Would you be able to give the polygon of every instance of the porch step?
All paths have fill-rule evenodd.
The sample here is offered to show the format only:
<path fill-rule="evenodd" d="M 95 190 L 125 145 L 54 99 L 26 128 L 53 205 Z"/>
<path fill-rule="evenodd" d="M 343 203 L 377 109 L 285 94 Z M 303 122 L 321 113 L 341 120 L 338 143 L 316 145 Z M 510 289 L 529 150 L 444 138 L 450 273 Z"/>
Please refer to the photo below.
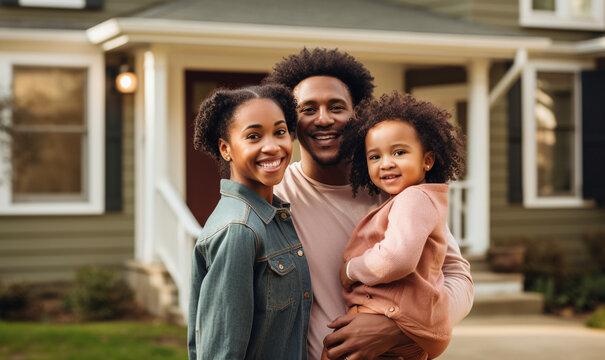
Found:
<path fill-rule="evenodd" d="M 176 303 L 172 305 L 171 305 L 166 308 L 166 319 L 169 323 L 185 327 L 187 326 L 187 324 L 181 311 L 179 307 Z"/>
<path fill-rule="evenodd" d="M 520 315 L 539 314 L 543 313 L 544 303 L 543 294 L 534 292 L 523 292 L 519 293 L 514 293 L 491 295 L 475 295 L 474 303 L 469 316 L 502 315 Z"/>
<path fill-rule="evenodd" d="M 539 293 L 523 291 L 523 275 L 519 273 L 496 273 L 491 271 L 484 257 L 474 257 L 469 260 L 471 263 L 471 269 L 474 285 L 475 295 L 473 307 L 469 315 L 516 315 L 539 314 L 543 312 L 544 302 L 543 295 Z"/>

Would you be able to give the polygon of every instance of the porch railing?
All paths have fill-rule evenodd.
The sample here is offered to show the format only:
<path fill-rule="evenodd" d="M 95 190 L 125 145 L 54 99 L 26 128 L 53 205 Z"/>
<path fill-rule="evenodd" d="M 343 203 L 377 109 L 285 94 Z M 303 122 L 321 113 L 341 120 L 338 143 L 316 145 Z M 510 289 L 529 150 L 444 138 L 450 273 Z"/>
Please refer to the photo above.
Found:
<path fill-rule="evenodd" d="M 178 306 L 185 317 L 188 311 L 191 261 L 191 254 L 197 238 L 202 228 L 178 193 L 168 181 L 164 179 L 158 182 L 156 187 L 159 200 L 155 216 L 158 222 L 155 227 L 157 233 L 155 237 L 156 241 L 156 252 L 166 267 L 178 289 Z"/>
<path fill-rule="evenodd" d="M 449 183 L 448 204 L 448 225 L 452 233 L 459 244 L 462 247 L 468 246 L 468 241 L 466 225 L 467 207 L 467 192 L 469 188 L 469 183 L 466 181 L 457 181 Z"/>

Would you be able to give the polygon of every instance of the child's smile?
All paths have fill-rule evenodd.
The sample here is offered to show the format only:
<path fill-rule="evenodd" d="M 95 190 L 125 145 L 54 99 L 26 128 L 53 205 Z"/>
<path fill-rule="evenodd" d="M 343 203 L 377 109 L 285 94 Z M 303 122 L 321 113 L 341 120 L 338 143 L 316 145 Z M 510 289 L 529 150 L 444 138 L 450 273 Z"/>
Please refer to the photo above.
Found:
<path fill-rule="evenodd" d="M 424 183 L 425 173 L 433 166 L 434 160 L 432 152 L 426 152 L 413 126 L 407 122 L 400 120 L 388 120 L 379 123 L 369 130 L 365 139 L 366 157 L 370 179 L 380 189 L 390 194 L 397 194 L 409 186 Z"/>

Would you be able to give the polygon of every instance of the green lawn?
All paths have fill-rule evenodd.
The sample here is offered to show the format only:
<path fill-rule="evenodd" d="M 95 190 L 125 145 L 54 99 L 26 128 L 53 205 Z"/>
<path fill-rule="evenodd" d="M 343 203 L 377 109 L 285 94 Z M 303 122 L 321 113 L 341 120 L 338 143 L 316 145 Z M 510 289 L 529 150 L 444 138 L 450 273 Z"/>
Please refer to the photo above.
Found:
<path fill-rule="evenodd" d="M 148 359 L 152 360 L 187 359 L 186 342 L 186 328 L 163 324 L 142 323 L 121 321 L 117 322 L 102 322 L 75 324 L 57 324 L 41 323 L 7 322 L 0 321 L 0 359 L 13 360 L 42 359 L 46 360 L 55 359 L 68 360 L 72 359 L 93 360 Z"/>

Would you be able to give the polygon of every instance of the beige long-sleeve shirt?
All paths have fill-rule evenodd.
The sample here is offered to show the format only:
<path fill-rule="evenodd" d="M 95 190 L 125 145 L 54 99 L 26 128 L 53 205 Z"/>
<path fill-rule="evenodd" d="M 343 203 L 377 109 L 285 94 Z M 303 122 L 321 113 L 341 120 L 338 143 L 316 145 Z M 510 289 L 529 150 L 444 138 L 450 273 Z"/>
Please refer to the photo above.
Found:
<path fill-rule="evenodd" d="M 350 185 L 334 186 L 323 184 L 308 177 L 303 173 L 300 163 L 294 163 L 287 169 L 283 181 L 273 189 L 279 197 L 291 203 L 291 211 L 296 229 L 306 253 L 311 275 L 314 302 L 311 311 L 308 341 L 310 359 L 320 359 L 323 346 L 323 339 L 333 331 L 326 325 L 347 311 L 339 278 L 339 269 L 342 263 L 343 250 L 356 226 L 365 215 L 380 204 L 380 199 L 371 197 L 362 192 L 353 199 Z M 451 323 L 455 324 L 465 317 L 471 309 L 473 298 L 473 284 L 471 279 L 469 263 L 461 256 L 459 248 L 454 238 L 450 234 L 447 238 L 448 247 L 442 269 L 444 276 L 444 285 L 450 298 L 449 311 Z"/>

